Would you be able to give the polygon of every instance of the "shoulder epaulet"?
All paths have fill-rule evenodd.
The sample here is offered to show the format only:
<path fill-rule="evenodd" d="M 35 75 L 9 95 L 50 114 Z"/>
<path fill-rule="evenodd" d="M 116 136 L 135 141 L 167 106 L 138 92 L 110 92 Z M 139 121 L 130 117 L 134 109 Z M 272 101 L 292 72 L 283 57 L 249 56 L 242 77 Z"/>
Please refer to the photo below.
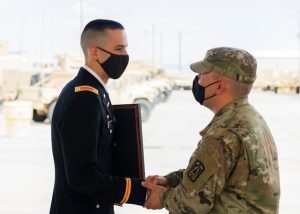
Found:
<path fill-rule="evenodd" d="M 89 91 L 98 95 L 99 93 L 98 89 L 95 88 L 87 85 L 83 85 L 75 87 L 75 93 L 85 91 Z"/>

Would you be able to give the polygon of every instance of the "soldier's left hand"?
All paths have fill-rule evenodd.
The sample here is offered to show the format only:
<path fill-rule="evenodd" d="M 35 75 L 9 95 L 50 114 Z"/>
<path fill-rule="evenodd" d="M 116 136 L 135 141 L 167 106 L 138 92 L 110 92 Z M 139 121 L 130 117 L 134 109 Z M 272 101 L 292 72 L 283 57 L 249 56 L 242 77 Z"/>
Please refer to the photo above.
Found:
<path fill-rule="evenodd" d="M 142 186 L 146 188 L 149 192 L 148 197 L 145 203 L 144 202 L 144 207 L 146 207 L 148 209 L 162 209 L 163 207 L 163 206 L 160 200 L 160 194 L 165 188 L 161 186 L 157 185 L 147 182 L 142 182 Z"/>

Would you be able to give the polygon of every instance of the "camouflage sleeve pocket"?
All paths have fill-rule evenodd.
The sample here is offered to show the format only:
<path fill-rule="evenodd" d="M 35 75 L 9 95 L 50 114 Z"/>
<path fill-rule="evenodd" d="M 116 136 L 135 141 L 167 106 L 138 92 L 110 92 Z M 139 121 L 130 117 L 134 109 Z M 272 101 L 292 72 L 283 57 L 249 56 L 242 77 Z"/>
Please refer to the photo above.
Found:
<path fill-rule="evenodd" d="M 209 145 L 203 143 L 199 145 L 199 146 L 192 156 L 188 166 L 184 173 L 182 182 L 184 190 L 188 197 L 195 197 L 204 187 L 206 183 L 218 169 L 219 165 L 218 161 L 220 157 L 219 153 Z"/>

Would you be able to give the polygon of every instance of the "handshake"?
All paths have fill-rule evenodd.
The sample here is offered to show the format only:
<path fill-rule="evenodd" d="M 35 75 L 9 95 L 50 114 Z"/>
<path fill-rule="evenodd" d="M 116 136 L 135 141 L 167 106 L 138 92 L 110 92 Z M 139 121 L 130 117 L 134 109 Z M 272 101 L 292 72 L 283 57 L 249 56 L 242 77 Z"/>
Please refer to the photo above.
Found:
<path fill-rule="evenodd" d="M 147 189 L 146 200 L 143 206 L 144 207 L 148 209 L 161 209 L 164 207 L 160 199 L 161 192 L 165 190 L 168 186 L 168 183 L 166 178 L 162 176 L 155 175 L 151 175 L 146 178 L 144 182 L 142 182 L 142 186 Z"/>

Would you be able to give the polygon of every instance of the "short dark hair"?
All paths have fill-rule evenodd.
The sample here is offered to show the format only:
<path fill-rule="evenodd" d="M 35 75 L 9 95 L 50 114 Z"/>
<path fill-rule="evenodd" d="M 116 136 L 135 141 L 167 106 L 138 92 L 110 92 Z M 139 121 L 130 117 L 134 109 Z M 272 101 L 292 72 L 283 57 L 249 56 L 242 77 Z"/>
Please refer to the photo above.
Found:
<path fill-rule="evenodd" d="M 96 19 L 89 22 L 84 28 L 81 35 L 81 39 L 80 41 L 81 47 L 85 55 L 86 55 L 86 51 L 90 44 L 94 43 L 101 38 L 105 37 L 105 30 L 110 29 L 114 30 L 115 29 L 119 29 L 124 30 L 124 29 L 123 25 L 118 22 L 111 20 L 100 19 Z"/>
<path fill-rule="evenodd" d="M 123 31 L 124 27 L 120 23 L 112 20 L 98 19 L 91 21 L 87 24 L 83 30 L 82 34 L 88 30 L 92 30 L 102 32 L 107 29 L 122 29 Z"/>

